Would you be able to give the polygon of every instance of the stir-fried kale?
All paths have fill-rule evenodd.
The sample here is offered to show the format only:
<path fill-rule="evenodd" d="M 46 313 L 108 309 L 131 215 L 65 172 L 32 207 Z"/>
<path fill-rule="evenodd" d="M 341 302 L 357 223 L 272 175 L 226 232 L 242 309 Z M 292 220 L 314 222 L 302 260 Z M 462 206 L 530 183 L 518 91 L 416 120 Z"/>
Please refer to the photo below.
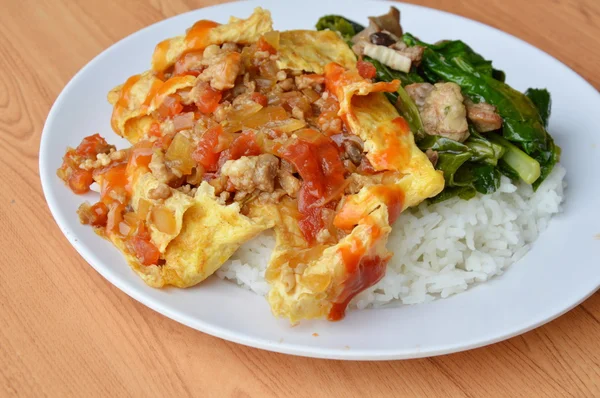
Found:
<path fill-rule="evenodd" d="M 403 38 L 407 45 L 419 45 L 425 47 L 421 67 L 424 75 L 432 82 L 441 81 L 453 82 L 459 85 L 463 93 L 476 102 L 484 101 L 495 106 L 503 120 L 502 136 L 537 161 L 542 169 L 539 177 L 534 181 L 527 181 L 536 189 L 547 176 L 559 159 L 560 150 L 545 129 L 549 115 L 550 98 L 547 91 L 530 89 L 528 95 L 521 93 L 494 77 L 494 71 L 490 64 L 461 41 L 447 41 L 433 46 L 419 40 L 407 33 Z"/>
<path fill-rule="evenodd" d="M 424 151 L 430 150 L 436 152 L 438 157 L 436 164 L 436 169 L 441 170 L 444 174 L 446 185 L 445 191 L 433 199 L 435 203 L 457 195 L 464 199 L 469 195 L 474 196 L 476 192 L 487 194 L 495 192 L 500 183 L 500 173 L 495 166 L 504 152 L 502 147 L 476 137 L 470 137 L 464 144 L 445 137 L 428 135 L 418 143 L 419 148 Z"/>
<path fill-rule="evenodd" d="M 491 77 L 504 83 L 505 77 L 504 72 L 493 68 L 492 61 L 486 59 L 482 56 L 474 51 L 467 44 L 460 40 L 446 40 L 433 45 L 429 45 L 417 39 L 409 33 L 405 33 L 402 38 L 405 43 L 410 46 L 419 45 L 431 49 L 445 58 L 451 59 L 459 56 L 463 58 L 472 65 L 473 68 L 480 74 Z"/>
<path fill-rule="evenodd" d="M 408 73 L 394 70 L 374 59 L 364 57 L 365 61 L 371 62 L 377 68 L 376 80 L 389 82 L 396 79 L 400 80 L 401 85 L 396 93 L 386 93 L 389 99 L 408 122 L 420 149 L 435 151 L 437 160 L 434 167 L 444 173 L 447 188 L 431 201 L 438 202 L 454 197 L 470 199 L 478 192 L 485 194 L 493 193 L 499 185 L 501 173 L 514 180 L 522 179 L 536 189 L 549 174 L 560 158 L 560 150 L 546 130 L 550 116 L 551 102 L 549 91 L 542 89 L 529 89 L 524 94 L 505 84 L 505 73 L 493 67 L 492 62 L 486 59 L 461 40 L 448 40 L 433 44 L 423 42 L 406 32 L 401 39 L 409 46 L 419 45 L 425 48 L 419 67 L 412 66 Z M 476 103 L 485 102 L 495 106 L 503 121 L 503 128 L 496 133 L 479 134 L 469 123 L 469 138 L 463 143 L 439 136 L 429 135 L 425 132 L 418 108 L 403 86 L 424 82 L 452 82 L 459 85 L 463 94 Z M 317 30 L 329 29 L 339 32 L 350 45 L 352 37 L 363 30 L 364 26 L 340 16 L 329 15 L 319 19 Z"/>

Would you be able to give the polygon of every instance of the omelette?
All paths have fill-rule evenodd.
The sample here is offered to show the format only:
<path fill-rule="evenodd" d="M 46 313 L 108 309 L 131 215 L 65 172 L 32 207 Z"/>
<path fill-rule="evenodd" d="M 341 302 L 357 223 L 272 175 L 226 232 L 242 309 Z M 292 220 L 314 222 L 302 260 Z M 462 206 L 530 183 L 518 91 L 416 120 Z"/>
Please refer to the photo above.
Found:
<path fill-rule="evenodd" d="M 107 99 L 113 107 L 111 126 L 115 133 L 131 142 L 130 148 L 118 149 L 97 134 L 87 137 L 75 148 L 68 148 L 57 174 L 74 193 L 81 194 L 95 187 L 101 196 L 95 204 L 83 203 L 78 211 L 79 218 L 122 252 L 130 266 L 150 287 L 172 286 L 184 288 L 196 285 L 208 278 L 242 246 L 266 230 L 274 229 L 276 243 L 264 277 L 271 287 L 267 299 L 274 315 L 295 323 L 303 319 L 341 320 L 352 297 L 381 280 L 393 253 L 385 246 L 393 224 L 404 210 L 440 193 L 444 186 L 443 176 L 417 147 L 408 124 L 384 94 L 398 90 L 399 81 L 376 83 L 360 73 L 355 54 L 337 32 L 300 30 L 275 31 L 269 12 L 259 7 L 246 19 L 232 17 L 226 25 L 202 19 L 180 36 L 158 43 L 147 70 L 131 77 L 110 91 Z"/>

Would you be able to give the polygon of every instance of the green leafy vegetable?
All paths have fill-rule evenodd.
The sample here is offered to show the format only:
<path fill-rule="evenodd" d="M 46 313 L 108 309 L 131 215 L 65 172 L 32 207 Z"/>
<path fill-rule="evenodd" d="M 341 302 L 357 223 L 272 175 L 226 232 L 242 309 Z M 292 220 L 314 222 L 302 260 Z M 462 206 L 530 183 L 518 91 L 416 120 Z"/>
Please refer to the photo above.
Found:
<path fill-rule="evenodd" d="M 440 151 L 447 152 L 460 153 L 469 152 L 469 148 L 465 145 L 457 141 L 441 136 L 427 135 L 425 138 L 419 141 L 418 146 L 422 151 L 429 149 L 440 152 Z"/>
<path fill-rule="evenodd" d="M 498 163 L 497 168 L 500 172 L 506 176 L 514 182 L 520 181 L 520 177 L 517 171 L 515 170 L 504 161 L 501 158 Z"/>
<path fill-rule="evenodd" d="M 492 61 L 484 59 L 484 57 L 477 53 L 469 46 L 461 40 L 448 40 L 442 41 L 433 45 L 430 45 L 417 39 L 409 33 L 406 33 L 403 37 L 404 42 L 410 46 L 418 45 L 430 48 L 446 58 L 451 59 L 459 56 L 463 58 L 472 65 L 475 70 L 481 74 L 489 76 L 502 82 L 505 82 L 505 73 L 492 67 Z"/>
<path fill-rule="evenodd" d="M 482 163 L 481 159 L 489 159 L 489 163 L 493 162 L 497 163 L 498 159 L 503 153 L 504 149 L 499 145 L 493 144 L 479 138 L 475 137 L 477 145 L 471 148 L 466 141 L 465 144 L 440 136 L 427 136 L 418 143 L 420 149 L 425 150 L 430 149 L 438 153 L 438 158 L 435 169 L 441 170 L 444 174 L 446 185 L 444 191 L 435 198 L 435 202 L 448 199 L 457 195 L 465 199 L 471 198 L 475 191 L 487 194 L 494 192 L 500 184 L 500 171 L 496 169 L 495 164 Z M 463 189 L 455 189 L 459 187 Z"/>
<path fill-rule="evenodd" d="M 465 94 L 476 102 L 484 101 L 495 106 L 503 120 L 503 136 L 537 161 L 541 167 L 540 180 L 529 181 L 536 188 L 550 172 L 560 156 L 560 151 L 546 131 L 544 121 L 533 101 L 528 97 L 493 77 L 494 73 L 483 59 L 461 42 L 445 42 L 435 45 L 429 45 L 419 41 L 410 34 L 404 34 L 404 41 L 410 45 L 418 44 L 426 47 L 424 53 L 421 66 L 426 77 L 433 82 L 441 80 L 457 83 Z M 537 97 L 543 97 L 538 92 Z"/>
<path fill-rule="evenodd" d="M 437 170 L 442 170 L 444 174 L 444 178 L 447 186 L 466 185 L 464 181 L 460 183 L 455 182 L 455 175 L 461 166 L 471 158 L 470 152 L 457 153 L 447 152 L 440 152 L 438 155 L 438 160 L 436 166 Z"/>
<path fill-rule="evenodd" d="M 505 154 L 505 149 L 501 145 L 490 142 L 476 131 L 470 123 L 469 127 L 470 135 L 464 144 L 470 149 L 473 158 L 469 159 L 473 162 L 482 162 L 493 166 L 497 166 L 498 160 Z"/>
<path fill-rule="evenodd" d="M 434 197 L 429 199 L 429 203 L 439 203 L 455 197 L 459 197 L 459 198 L 464 200 L 468 200 L 476 196 L 477 192 L 475 188 L 471 186 L 463 186 L 459 187 L 446 187 L 441 193 Z"/>
<path fill-rule="evenodd" d="M 376 69 L 376 81 L 382 81 L 389 82 L 396 79 L 400 80 L 401 85 L 396 93 L 386 93 L 388 98 L 406 120 L 411 128 L 411 130 L 418 140 L 422 138 L 425 134 L 419 111 L 415 103 L 402 86 L 406 84 L 410 84 L 416 82 L 423 82 L 423 79 L 415 72 L 405 73 L 393 70 L 384 65 L 378 61 L 369 57 L 365 57 L 365 61 L 372 63 Z"/>
<path fill-rule="evenodd" d="M 536 107 L 544 125 L 547 128 L 551 112 L 551 100 L 550 93 L 545 89 L 540 89 L 530 88 L 524 93 L 533 103 Z"/>
<path fill-rule="evenodd" d="M 316 25 L 316 30 L 323 30 L 328 29 L 334 31 L 339 32 L 346 41 L 348 41 L 355 35 L 363 30 L 364 30 L 364 26 L 361 25 L 344 17 L 337 15 L 328 15 L 319 19 Z"/>
<path fill-rule="evenodd" d="M 483 194 L 489 194 L 495 192 L 500 184 L 500 172 L 492 165 L 473 163 L 467 163 L 458 170 L 454 177 L 454 186 L 472 186 L 479 192 Z"/>
<path fill-rule="evenodd" d="M 500 136 L 492 133 L 488 134 L 488 139 L 492 142 L 503 146 L 506 151 L 502 158 L 502 160 L 516 172 L 522 180 L 529 184 L 533 184 L 540 176 L 541 172 L 540 164 L 536 160 L 529 156 L 512 143 Z"/>
<path fill-rule="evenodd" d="M 367 56 L 364 60 L 370 62 L 376 67 L 376 80 L 388 82 L 397 79 L 402 83 L 397 92 L 385 94 L 409 124 L 419 148 L 424 151 L 431 150 L 437 153 L 436 169 L 441 170 L 446 181 L 445 190 L 430 201 L 438 202 L 454 197 L 469 199 L 478 193 L 487 194 L 494 192 L 499 186 L 501 173 L 514 180 L 519 178 L 533 185 L 534 190 L 545 179 L 559 160 L 560 150 L 546 130 L 550 114 L 551 102 L 550 95 L 546 89 L 529 89 L 524 95 L 505 84 L 505 73 L 493 67 L 492 62 L 486 59 L 461 40 L 447 40 L 432 45 L 422 42 L 407 32 L 403 37 L 404 42 L 409 46 L 419 45 L 425 48 L 420 67 L 412 66 L 408 73 L 394 70 Z M 503 120 L 502 135 L 490 133 L 482 136 L 469 124 L 470 137 L 462 143 L 443 137 L 429 135 L 425 132 L 418 108 L 403 86 L 410 84 L 426 82 L 435 83 L 440 81 L 453 82 L 459 85 L 463 94 L 476 103 L 484 101 L 495 106 Z M 317 30 L 329 29 L 340 33 L 350 46 L 352 37 L 364 29 L 362 25 L 338 15 L 326 15 L 317 22 Z"/>

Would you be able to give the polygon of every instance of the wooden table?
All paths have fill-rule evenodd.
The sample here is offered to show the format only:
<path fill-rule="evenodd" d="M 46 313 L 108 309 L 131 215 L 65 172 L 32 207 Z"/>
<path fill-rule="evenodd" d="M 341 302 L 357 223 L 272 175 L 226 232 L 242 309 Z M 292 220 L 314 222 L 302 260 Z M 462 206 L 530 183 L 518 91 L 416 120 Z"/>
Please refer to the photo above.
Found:
<path fill-rule="evenodd" d="M 38 151 L 41 129 L 54 99 L 74 73 L 99 52 L 129 34 L 161 19 L 219 1 L 187 0 L 86 1 L 58 0 L 0 0 L 0 215 L 0 245 L 3 255 L 0 285 L 0 396 L 201 396 L 206 397 L 349 396 L 600 396 L 600 293 L 593 296 L 583 304 L 549 324 L 524 335 L 486 348 L 436 358 L 394 362 L 366 363 L 317 360 L 276 354 L 238 345 L 195 331 L 164 317 L 133 300 L 107 282 L 86 263 L 67 242 L 52 219 L 43 198 L 38 174 Z M 484 7 L 478 0 L 426 0 L 421 3 L 473 18 L 525 39 L 569 65 L 599 89 L 600 85 L 600 3 L 596 0 L 489 0 Z"/>

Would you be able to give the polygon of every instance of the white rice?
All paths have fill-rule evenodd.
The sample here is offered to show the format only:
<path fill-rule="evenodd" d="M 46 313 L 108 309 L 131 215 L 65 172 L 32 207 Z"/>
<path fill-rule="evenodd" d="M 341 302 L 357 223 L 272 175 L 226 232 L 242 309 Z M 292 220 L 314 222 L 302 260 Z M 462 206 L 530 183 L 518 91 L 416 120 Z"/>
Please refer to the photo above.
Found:
<path fill-rule="evenodd" d="M 454 199 L 432 205 L 424 203 L 417 208 L 404 212 L 395 224 L 387 246 L 395 254 L 388 266 L 385 277 L 377 284 L 358 295 L 351 303 L 351 307 L 363 308 L 380 306 L 392 303 L 413 304 L 427 302 L 465 291 L 471 284 L 486 282 L 493 276 L 502 274 L 507 267 L 524 256 L 538 236 L 547 226 L 551 217 L 560 212 L 563 199 L 565 169 L 558 164 L 535 193 L 527 184 L 514 185 L 503 175 L 500 188 L 492 195 L 479 195 L 468 201 Z M 241 247 L 232 258 L 217 271 L 217 276 L 230 280 L 261 295 L 266 295 L 270 287 L 263 278 L 269 257 L 275 243 L 271 233 L 262 235 Z"/>

